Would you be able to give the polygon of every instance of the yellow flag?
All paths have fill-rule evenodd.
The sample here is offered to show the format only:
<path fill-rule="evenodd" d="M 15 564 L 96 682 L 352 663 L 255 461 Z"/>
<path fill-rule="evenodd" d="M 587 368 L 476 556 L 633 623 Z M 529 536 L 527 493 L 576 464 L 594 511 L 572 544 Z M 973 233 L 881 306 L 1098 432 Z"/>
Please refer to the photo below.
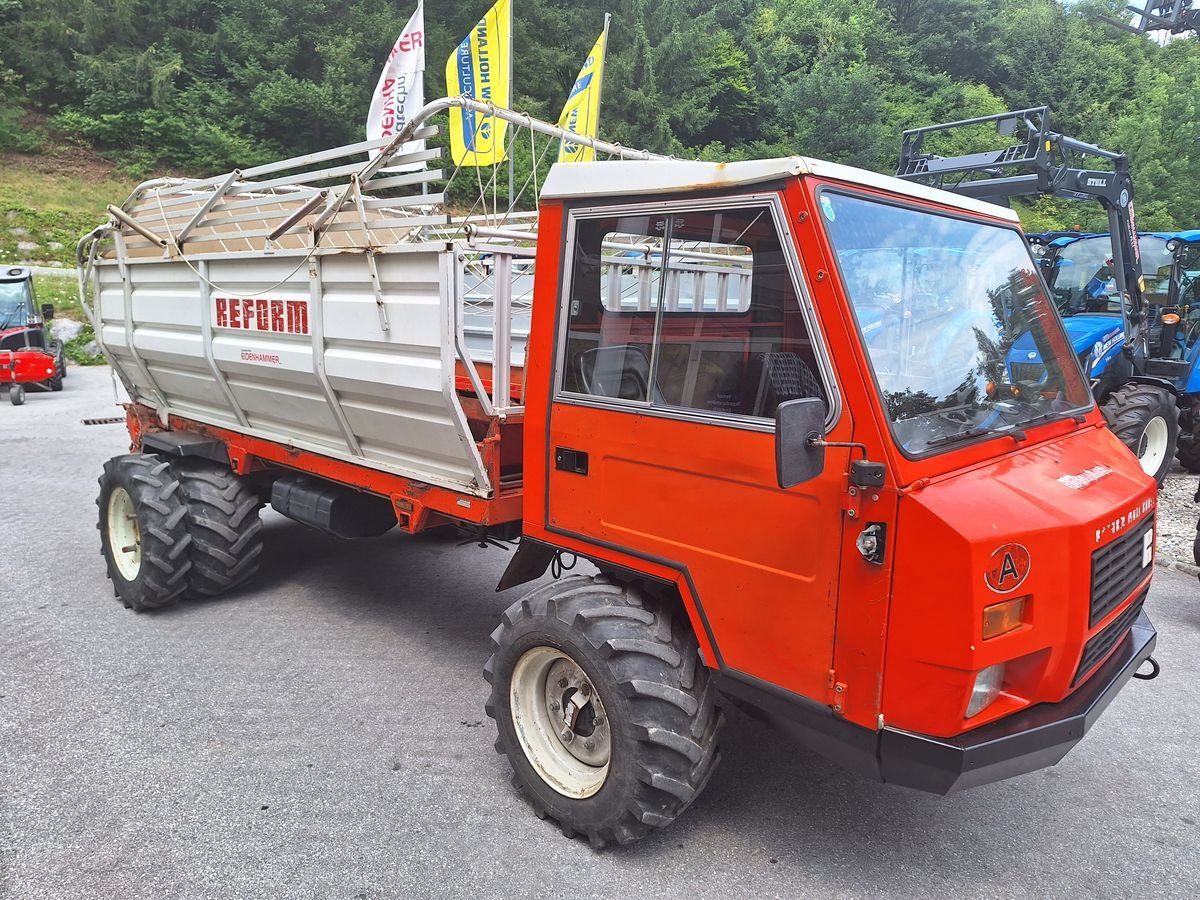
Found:
<path fill-rule="evenodd" d="M 510 72 L 512 45 L 512 19 L 511 0 L 498 0 L 450 55 L 446 65 L 447 96 L 467 96 L 505 108 L 510 106 Z M 490 166 L 505 160 L 505 136 L 508 123 L 498 118 L 459 108 L 450 108 L 451 156 L 456 166 Z"/>
<path fill-rule="evenodd" d="M 606 17 L 605 29 L 597 39 L 577 78 L 559 118 L 559 126 L 573 133 L 593 138 L 598 137 L 598 127 L 608 28 L 608 22 Z M 560 144 L 558 162 L 585 162 L 595 160 L 595 149 L 589 145 L 562 140 Z"/>

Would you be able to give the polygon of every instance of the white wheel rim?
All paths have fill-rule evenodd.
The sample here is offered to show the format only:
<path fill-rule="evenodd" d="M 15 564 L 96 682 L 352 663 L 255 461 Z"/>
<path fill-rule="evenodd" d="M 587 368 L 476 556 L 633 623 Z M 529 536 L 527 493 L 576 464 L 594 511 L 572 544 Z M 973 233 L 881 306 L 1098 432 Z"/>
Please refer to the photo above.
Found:
<path fill-rule="evenodd" d="M 1164 417 L 1158 416 L 1148 422 L 1139 442 L 1138 455 L 1143 471 L 1152 476 L 1157 476 L 1158 472 L 1167 456 L 1168 444 L 1168 427 Z"/>
<path fill-rule="evenodd" d="M 574 799 L 584 799 L 597 793 L 607 780 L 611 761 L 611 728 L 601 700 L 586 674 L 569 656 L 556 648 L 538 647 L 525 652 L 516 663 L 510 683 L 510 710 L 517 739 L 526 758 L 545 783 L 562 795 Z"/>
<path fill-rule="evenodd" d="M 132 498 L 124 488 L 115 487 L 110 495 L 106 519 L 110 552 L 118 571 L 126 581 L 134 581 L 140 570 L 142 556 L 140 528 L 138 523 Z"/>

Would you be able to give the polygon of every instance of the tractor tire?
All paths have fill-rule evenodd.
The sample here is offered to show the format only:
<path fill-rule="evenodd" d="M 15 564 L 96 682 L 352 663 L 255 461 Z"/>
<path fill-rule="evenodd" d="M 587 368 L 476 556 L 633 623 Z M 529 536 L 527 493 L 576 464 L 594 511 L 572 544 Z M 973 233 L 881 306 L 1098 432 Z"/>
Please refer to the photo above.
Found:
<path fill-rule="evenodd" d="M 1179 411 L 1174 398 L 1167 390 L 1144 384 L 1129 383 L 1113 391 L 1101 408 L 1110 429 L 1138 458 L 1143 470 L 1161 486 L 1174 456 L 1179 432 Z"/>
<path fill-rule="evenodd" d="M 498 727 L 497 751 L 506 755 L 514 771 L 514 783 L 525 792 L 539 818 L 552 817 L 566 836 L 584 835 L 597 849 L 609 842 L 630 843 L 672 823 L 701 793 L 720 758 L 716 739 L 724 718 L 715 701 L 715 686 L 687 623 L 673 620 L 670 610 L 644 604 L 637 589 L 614 584 L 605 577 L 573 576 L 536 590 L 509 607 L 492 637 L 496 649 L 483 671 L 492 688 L 485 710 Z"/>
<path fill-rule="evenodd" d="M 56 374 L 61 379 L 67 378 L 67 360 L 65 350 L 63 344 L 58 341 L 51 341 L 51 348 L 55 354 L 56 364 Z"/>
<path fill-rule="evenodd" d="M 146 453 L 113 457 L 105 463 L 98 498 L 101 551 L 116 593 L 126 607 L 139 612 L 169 606 L 178 600 L 185 591 L 192 564 L 189 552 L 192 540 L 187 528 L 187 508 L 183 501 L 180 483 L 171 470 L 169 462 Z"/>
<path fill-rule="evenodd" d="M 1177 443 L 1176 458 L 1185 470 L 1193 474 L 1200 474 L 1200 439 L 1193 437 L 1187 440 L 1181 440 Z"/>
<path fill-rule="evenodd" d="M 201 460 L 182 458 L 171 461 L 172 472 L 181 484 L 181 494 L 187 509 L 187 527 L 192 539 L 190 554 L 193 564 L 187 580 L 186 596 L 190 598 L 215 597 L 239 587 L 257 572 L 263 548 L 259 496 L 227 467 Z"/>
<path fill-rule="evenodd" d="M 64 386 L 61 371 L 56 371 L 56 374 L 42 383 L 47 390 L 54 392 L 62 391 Z"/>
<path fill-rule="evenodd" d="M 14 406 L 20 406 L 24 404 L 26 396 L 25 388 L 22 384 L 12 383 L 9 388 L 9 397 L 10 403 Z"/>

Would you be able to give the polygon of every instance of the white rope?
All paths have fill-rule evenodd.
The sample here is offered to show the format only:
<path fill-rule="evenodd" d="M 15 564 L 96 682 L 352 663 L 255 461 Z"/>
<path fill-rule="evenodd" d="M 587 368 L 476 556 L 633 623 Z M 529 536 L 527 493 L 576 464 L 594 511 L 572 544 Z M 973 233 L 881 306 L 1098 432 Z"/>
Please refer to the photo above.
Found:
<path fill-rule="evenodd" d="M 313 246 L 296 267 L 289 272 L 283 279 L 268 287 L 256 292 L 245 292 L 226 286 L 215 283 L 202 274 L 186 257 L 181 251 L 178 257 L 195 274 L 198 279 L 212 288 L 247 298 L 262 296 L 288 283 L 312 258 L 319 246 L 321 236 L 314 234 Z M 175 239 L 169 222 L 166 216 L 159 191 L 155 189 L 154 193 L 172 246 L 175 246 Z"/>

